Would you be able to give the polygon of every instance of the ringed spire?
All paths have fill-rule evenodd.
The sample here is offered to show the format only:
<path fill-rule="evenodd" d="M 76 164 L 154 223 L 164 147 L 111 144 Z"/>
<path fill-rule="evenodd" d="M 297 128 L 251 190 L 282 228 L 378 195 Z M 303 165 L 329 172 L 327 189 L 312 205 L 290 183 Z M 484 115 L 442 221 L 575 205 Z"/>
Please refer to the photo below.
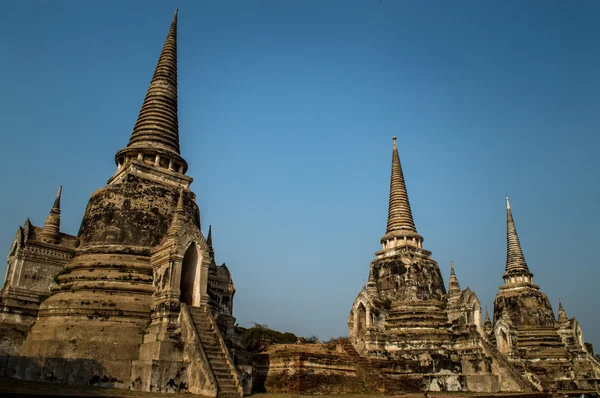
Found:
<path fill-rule="evenodd" d="M 162 156 L 164 162 L 168 163 L 168 168 L 184 174 L 187 169 L 187 163 L 180 155 L 178 120 L 177 58 L 177 28 L 178 10 L 176 10 L 168 33 L 138 117 L 129 140 L 127 147 L 117 152 L 115 158 L 118 166 L 124 162 L 124 155 L 132 154 L 141 154 L 143 161 L 146 155 L 154 160 L 153 156 Z M 160 157 L 155 162 L 160 165 Z"/>
<path fill-rule="evenodd" d="M 386 234 L 382 237 L 381 242 L 384 250 L 391 249 L 402 246 L 413 246 L 420 249 L 422 245 L 423 238 L 417 231 L 415 226 L 409 201 L 407 191 L 397 147 L 396 137 L 394 135 L 393 139 L 392 164 L 390 182 L 389 204 Z"/>
<path fill-rule="evenodd" d="M 396 142 L 397 138 L 393 136 L 392 164 L 390 184 L 390 191 L 388 217 L 386 233 L 398 230 L 406 230 L 416 232 L 416 228 L 414 223 L 408 196 Z"/>
<path fill-rule="evenodd" d="M 508 196 L 506 197 L 507 219 L 507 249 L 506 272 L 511 274 L 518 273 L 530 273 L 521 247 L 514 221 Z"/>

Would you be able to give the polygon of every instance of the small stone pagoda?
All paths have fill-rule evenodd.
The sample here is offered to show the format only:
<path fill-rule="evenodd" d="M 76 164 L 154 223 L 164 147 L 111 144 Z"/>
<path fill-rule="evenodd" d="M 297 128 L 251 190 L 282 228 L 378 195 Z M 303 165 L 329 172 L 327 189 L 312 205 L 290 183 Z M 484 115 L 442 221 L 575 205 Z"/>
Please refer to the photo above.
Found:
<path fill-rule="evenodd" d="M 33 225 L 28 218 L 22 227 L 18 228 L 7 258 L 7 270 L 3 288 L 0 292 L 0 355 L 16 355 L 30 327 L 36 321 L 40 303 L 50 295 L 51 289 L 57 286 L 56 278 L 75 254 L 76 236 L 60 233 L 60 203 L 62 188 L 60 186 L 54 203 L 42 229 Z"/>
<path fill-rule="evenodd" d="M 575 318 L 568 320 L 561 302 L 559 306 L 558 320 L 556 320 L 549 299 L 533 281 L 533 276 L 525 260 L 516 229 L 508 196 L 506 200 L 507 216 L 507 256 L 504 277 L 504 285 L 500 287 L 494 303 L 494 319 L 493 330 L 488 328 L 489 338 L 495 342 L 498 349 L 514 363 L 529 370 L 529 377 L 535 383 L 547 389 L 597 389 L 600 378 L 600 363 L 594 359 L 593 352 L 584 342 L 581 327 Z"/>
<path fill-rule="evenodd" d="M 431 252 L 423 248 L 423 237 L 417 232 L 411 210 L 395 137 L 393 141 L 392 163 L 388 217 L 386 233 L 381 239 L 381 250 L 375 253 L 375 260 L 371 263 L 368 282 L 359 293 L 354 302 L 348 319 L 349 337 L 356 351 L 363 357 L 377 362 L 396 378 L 410 376 L 422 380 L 423 388 L 431 390 L 495 392 L 502 391 L 531 391 L 533 387 L 486 339 L 481 322 L 481 307 L 478 299 L 470 289 L 461 290 L 452 265 L 450 286 L 447 294 L 438 265 L 431 257 Z"/>
<path fill-rule="evenodd" d="M 72 384 L 86 384 L 162 392 L 185 391 L 212 397 L 242 395 L 238 373 L 233 364 L 224 337 L 235 321 L 232 315 L 233 283 L 227 266 L 216 266 L 210 236 L 208 243 L 200 229 L 200 212 L 190 187 L 193 180 L 186 173 L 188 166 L 180 152 L 178 118 L 177 77 L 177 16 L 176 12 L 128 145 L 115 154 L 117 170 L 105 186 L 93 193 L 88 203 L 77 237 L 60 233 L 60 192 L 43 228 L 33 227 L 28 219 L 18 231 L 9 254 L 7 276 L 0 300 L 1 344 L 0 376 Z"/>

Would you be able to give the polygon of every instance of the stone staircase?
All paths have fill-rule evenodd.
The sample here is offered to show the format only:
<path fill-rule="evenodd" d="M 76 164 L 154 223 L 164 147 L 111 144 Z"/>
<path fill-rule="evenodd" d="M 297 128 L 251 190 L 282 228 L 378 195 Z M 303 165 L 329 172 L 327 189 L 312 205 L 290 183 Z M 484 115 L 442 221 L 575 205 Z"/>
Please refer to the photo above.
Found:
<path fill-rule="evenodd" d="M 495 345 L 485 339 L 481 339 L 480 342 L 488 351 L 496 361 L 502 363 L 503 367 L 509 371 L 522 388 L 526 391 L 528 387 L 542 392 L 546 387 L 540 379 L 520 361 L 510 361 L 497 349 Z"/>
<path fill-rule="evenodd" d="M 234 373 L 233 365 L 230 360 L 229 355 L 221 341 L 221 337 L 212 318 L 205 308 L 188 307 L 205 352 L 218 385 L 218 393 L 217 397 L 232 398 L 239 398 L 243 396 L 242 390 L 239 386 L 238 380 Z"/>
<path fill-rule="evenodd" d="M 383 392 L 388 395 L 401 395 L 405 393 L 396 381 L 382 374 L 377 367 L 374 366 L 372 362 L 368 359 L 359 355 L 349 340 L 342 340 L 341 343 L 343 350 L 356 362 L 357 376 L 362 371 L 366 380 L 367 384 L 374 384 L 368 382 L 375 382 L 373 388 L 376 389 L 383 388 Z"/>

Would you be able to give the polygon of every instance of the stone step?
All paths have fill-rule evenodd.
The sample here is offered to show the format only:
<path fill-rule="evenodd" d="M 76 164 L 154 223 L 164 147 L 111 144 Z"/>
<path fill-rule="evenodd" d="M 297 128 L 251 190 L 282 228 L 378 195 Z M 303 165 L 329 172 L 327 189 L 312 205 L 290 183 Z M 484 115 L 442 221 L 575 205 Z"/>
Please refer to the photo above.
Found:
<path fill-rule="evenodd" d="M 228 386 L 225 386 L 219 385 L 218 390 L 221 392 L 231 392 L 238 393 L 238 391 L 236 387 L 232 384 Z"/>
<path fill-rule="evenodd" d="M 207 357 L 211 363 L 226 364 L 226 358 L 222 355 L 215 355 L 207 354 Z"/>
<path fill-rule="evenodd" d="M 212 336 L 208 336 L 200 334 L 199 335 L 203 344 L 207 344 L 211 345 L 220 346 L 220 345 L 217 339 Z"/>
<path fill-rule="evenodd" d="M 218 341 L 216 336 L 212 333 L 198 332 L 198 336 L 202 337 L 209 340 L 217 342 Z"/>
<path fill-rule="evenodd" d="M 227 360 L 226 356 L 222 353 L 210 353 L 206 352 L 206 355 L 212 363 L 219 364 L 227 364 Z"/>

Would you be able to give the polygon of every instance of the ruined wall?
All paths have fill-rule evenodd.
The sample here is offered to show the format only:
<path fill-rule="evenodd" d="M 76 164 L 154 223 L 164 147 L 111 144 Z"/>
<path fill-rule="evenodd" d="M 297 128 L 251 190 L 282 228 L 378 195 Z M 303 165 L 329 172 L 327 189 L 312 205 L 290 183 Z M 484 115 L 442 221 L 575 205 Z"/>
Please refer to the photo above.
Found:
<path fill-rule="evenodd" d="M 265 352 L 258 355 L 253 359 L 255 364 L 253 392 L 286 393 L 330 394 L 345 393 L 366 393 L 371 392 L 357 373 L 355 361 L 334 345 L 330 346 L 322 344 L 292 345 L 281 344 L 272 346 Z"/>

